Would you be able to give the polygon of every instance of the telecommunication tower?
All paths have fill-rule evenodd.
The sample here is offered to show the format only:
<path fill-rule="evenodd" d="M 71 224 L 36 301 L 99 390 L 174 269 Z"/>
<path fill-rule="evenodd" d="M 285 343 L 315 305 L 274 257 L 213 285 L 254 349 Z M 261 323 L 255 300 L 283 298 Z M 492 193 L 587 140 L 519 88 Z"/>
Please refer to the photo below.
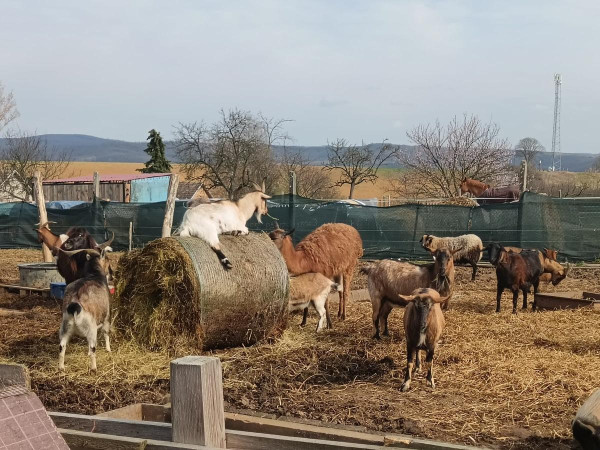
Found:
<path fill-rule="evenodd" d="M 556 171 L 557 161 L 558 156 L 558 170 L 561 170 L 562 166 L 561 161 L 560 125 L 561 94 L 561 90 L 562 78 L 560 74 L 554 74 L 555 88 L 554 117 L 553 127 L 552 146 L 552 171 Z"/>

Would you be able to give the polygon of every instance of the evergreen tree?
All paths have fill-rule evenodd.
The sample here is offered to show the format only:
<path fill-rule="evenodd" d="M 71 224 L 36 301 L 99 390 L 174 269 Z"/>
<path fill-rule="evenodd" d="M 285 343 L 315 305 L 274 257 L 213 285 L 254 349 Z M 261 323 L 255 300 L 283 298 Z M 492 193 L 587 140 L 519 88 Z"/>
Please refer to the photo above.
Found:
<path fill-rule="evenodd" d="M 145 151 L 151 158 L 149 161 L 145 163 L 145 168 L 137 170 L 143 173 L 166 173 L 171 171 L 171 166 L 170 161 L 166 159 L 165 152 L 165 147 L 159 132 L 154 129 L 149 131 L 148 139 L 150 140 Z"/>

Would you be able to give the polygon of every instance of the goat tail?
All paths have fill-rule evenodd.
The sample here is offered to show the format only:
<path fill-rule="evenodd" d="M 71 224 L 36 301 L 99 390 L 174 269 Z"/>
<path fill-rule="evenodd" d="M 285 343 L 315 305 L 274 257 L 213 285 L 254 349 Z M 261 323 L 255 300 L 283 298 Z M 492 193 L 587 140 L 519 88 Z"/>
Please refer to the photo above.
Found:
<path fill-rule="evenodd" d="M 373 265 L 365 265 L 360 268 L 359 272 L 363 274 L 369 275 L 370 273 L 373 269 Z"/>
<path fill-rule="evenodd" d="M 77 314 L 81 313 L 82 309 L 81 305 L 79 303 L 75 302 L 70 302 L 66 309 L 66 311 L 67 313 L 74 316 L 76 314 Z"/>

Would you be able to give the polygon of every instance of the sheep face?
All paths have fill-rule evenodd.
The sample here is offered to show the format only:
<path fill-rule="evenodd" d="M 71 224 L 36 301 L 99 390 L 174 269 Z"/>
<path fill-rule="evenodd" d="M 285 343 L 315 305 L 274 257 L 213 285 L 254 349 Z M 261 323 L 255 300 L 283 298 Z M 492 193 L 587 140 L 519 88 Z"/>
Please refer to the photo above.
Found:
<path fill-rule="evenodd" d="M 434 236 L 426 234 L 427 235 L 423 235 L 423 236 L 419 242 L 421 243 L 423 248 L 429 251 L 433 251 L 433 242 Z"/>

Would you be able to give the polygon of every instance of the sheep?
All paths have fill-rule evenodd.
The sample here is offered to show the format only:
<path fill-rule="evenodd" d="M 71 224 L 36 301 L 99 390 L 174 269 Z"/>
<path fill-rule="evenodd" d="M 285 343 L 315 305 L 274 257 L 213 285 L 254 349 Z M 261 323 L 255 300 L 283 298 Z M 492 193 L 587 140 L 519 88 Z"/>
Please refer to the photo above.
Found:
<path fill-rule="evenodd" d="M 441 297 L 436 290 L 427 288 L 413 290 L 412 295 L 406 296 L 398 294 L 398 298 L 407 304 L 404 316 L 404 328 L 406 337 L 407 355 L 407 365 L 405 378 L 401 388 L 402 393 L 409 390 L 412 378 L 413 367 L 418 371 L 420 367 L 420 350 L 426 350 L 426 357 L 425 362 L 428 366 L 426 379 L 429 386 L 435 388 L 432 369 L 434 354 L 445 325 L 445 320 L 440 305 L 446 301 L 448 297 Z"/>
<path fill-rule="evenodd" d="M 572 424 L 573 437 L 577 440 L 583 449 L 600 449 L 600 388 L 592 393 L 590 397 L 584 402 L 578 410 Z"/>
<path fill-rule="evenodd" d="M 438 237 L 426 234 L 419 240 L 423 247 L 430 252 L 440 248 L 446 248 L 450 250 L 462 249 L 454 254 L 454 262 L 460 264 L 468 264 L 472 266 L 472 281 L 474 281 L 477 273 L 477 264 L 481 259 L 484 247 L 480 238 L 474 234 L 470 234 L 453 237 Z"/>
<path fill-rule="evenodd" d="M 93 249 L 82 249 L 69 251 L 61 250 L 59 251 L 71 256 L 84 253 L 86 261 L 84 265 L 82 277 L 67 285 L 64 296 L 62 309 L 63 313 L 59 334 L 60 343 L 59 348 L 59 370 L 64 370 L 64 359 L 67 345 L 74 332 L 86 338 L 88 342 L 90 361 L 90 369 L 96 372 L 96 356 L 97 334 L 98 328 L 102 328 L 105 337 L 106 351 L 111 352 L 109 335 L 110 327 L 110 295 L 105 273 L 102 267 L 101 262 L 105 252 L 99 252 Z"/>
<path fill-rule="evenodd" d="M 372 318 L 375 331 L 373 338 L 380 339 L 380 325 L 384 326 L 383 336 L 389 335 L 387 319 L 394 306 L 404 307 L 406 303 L 398 300 L 397 294 L 407 295 L 419 288 L 433 288 L 445 297 L 442 307 L 447 310 L 452 295 L 455 274 L 452 251 L 443 248 L 435 250 L 433 254 L 434 262 L 423 266 L 405 262 L 400 262 L 392 260 L 384 260 L 362 267 L 361 272 L 368 275 L 368 288 L 373 309 Z M 457 249 L 453 252 L 461 251 Z"/>
<path fill-rule="evenodd" d="M 228 258 L 222 252 L 218 235 L 228 233 L 248 235 L 249 231 L 245 223 L 254 215 L 259 223 L 262 223 L 261 216 L 268 213 L 267 202 L 271 197 L 265 194 L 265 184 L 263 180 L 262 188 L 254 184 L 256 191 L 248 193 L 236 201 L 223 200 L 209 203 L 201 203 L 185 211 L 181 225 L 175 233 L 183 237 L 194 236 L 204 240 L 209 244 L 226 270 L 231 269 L 232 265 Z"/>
<path fill-rule="evenodd" d="M 332 328 L 327 299 L 332 288 L 337 289 L 338 285 L 320 273 L 307 273 L 301 275 L 290 277 L 290 290 L 289 311 L 307 310 L 311 303 L 320 316 L 316 331 L 319 332 L 326 324 L 327 328 Z M 303 319 L 302 326 L 306 324 L 306 315 Z"/>
<path fill-rule="evenodd" d="M 338 318 L 345 321 L 346 313 L 346 305 L 349 295 L 351 283 L 358 260 L 363 255 L 362 240 L 357 230 L 350 225 L 339 223 L 331 223 L 322 225 L 308 235 L 294 247 L 291 237 L 294 230 L 287 232 L 280 228 L 276 222 L 276 228 L 268 234 L 282 254 L 291 275 L 298 275 L 311 272 L 320 273 L 338 284 L 339 299 Z"/>

